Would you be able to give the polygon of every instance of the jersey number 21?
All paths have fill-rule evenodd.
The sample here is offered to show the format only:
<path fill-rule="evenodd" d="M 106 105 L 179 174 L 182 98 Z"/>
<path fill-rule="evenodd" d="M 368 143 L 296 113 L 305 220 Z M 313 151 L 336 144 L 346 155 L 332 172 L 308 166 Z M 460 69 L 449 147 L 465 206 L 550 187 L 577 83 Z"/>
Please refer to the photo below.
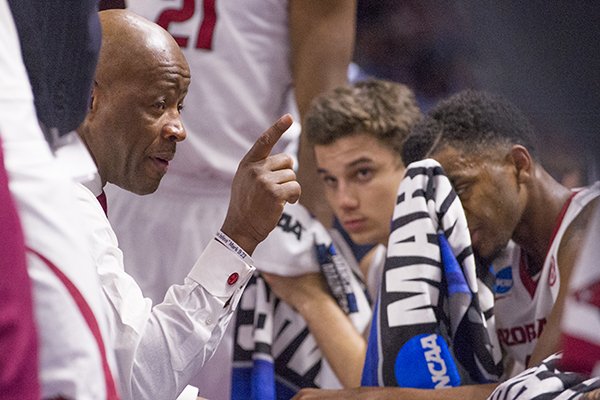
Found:
<path fill-rule="evenodd" d="M 203 13 L 195 44 L 195 48 L 200 49 L 211 50 L 212 46 L 213 36 L 217 18 L 216 9 L 216 0 L 204 0 L 202 3 Z M 196 11 L 196 0 L 183 0 L 181 8 L 177 9 L 165 9 L 158 17 L 156 23 L 168 31 L 170 23 L 180 23 L 191 19 Z M 181 48 L 187 48 L 190 43 L 189 36 L 172 34 L 174 38 Z"/>

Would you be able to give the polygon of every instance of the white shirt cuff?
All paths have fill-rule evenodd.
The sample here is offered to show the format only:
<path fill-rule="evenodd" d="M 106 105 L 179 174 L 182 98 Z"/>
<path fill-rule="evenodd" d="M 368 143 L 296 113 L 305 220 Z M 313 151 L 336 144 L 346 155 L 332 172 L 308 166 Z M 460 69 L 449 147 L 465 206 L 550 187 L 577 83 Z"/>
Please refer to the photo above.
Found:
<path fill-rule="evenodd" d="M 253 261 L 236 243 L 221 232 L 220 232 L 210 242 L 196 262 L 194 266 L 188 275 L 188 277 L 200 285 L 211 294 L 226 301 L 234 296 L 232 303 L 233 310 L 236 306 L 240 295 L 254 272 Z"/>

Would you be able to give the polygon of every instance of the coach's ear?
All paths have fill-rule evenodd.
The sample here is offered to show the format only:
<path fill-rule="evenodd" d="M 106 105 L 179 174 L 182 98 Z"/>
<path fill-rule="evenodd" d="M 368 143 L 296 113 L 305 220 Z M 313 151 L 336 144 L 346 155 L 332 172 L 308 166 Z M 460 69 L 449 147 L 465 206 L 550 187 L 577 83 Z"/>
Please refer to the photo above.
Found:
<path fill-rule="evenodd" d="M 96 102 L 95 103 L 98 87 L 98 85 L 96 81 L 94 81 L 93 84 L 91 92 L 90 103 L 89 108 L 89 112 L 91 112 L 95 110 Z"/>
<path fill-rule="evenodd" d="M 84 124 L 94 121 L 96 115 L 98 111 L 99 103 L 99 99 L 101 90 L 96 80 L 94 80 L 92 87 L 89 104 L 89 108 L 85 119 Z"/>
<path fill-rule="evenodd" d="M 534 167 L 532 158 L 528 150 L 524 146 L 520 145 L 513 145 L 510 151 L 509 155 L 514 165 L 518 183 L 526 183 L 532 176 Z"/>

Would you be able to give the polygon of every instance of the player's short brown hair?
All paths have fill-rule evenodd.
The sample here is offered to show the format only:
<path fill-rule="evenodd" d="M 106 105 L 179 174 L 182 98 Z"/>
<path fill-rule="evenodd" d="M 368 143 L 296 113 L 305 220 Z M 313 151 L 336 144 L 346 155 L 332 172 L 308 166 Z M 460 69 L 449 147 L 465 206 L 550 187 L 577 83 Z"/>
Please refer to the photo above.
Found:
<path fill-rule="evenodd" d="M 314 99 L 304 121 L 303 132 L 311 145 L 327 145 L 343 137 L 361 133 L 370 134 L 401 155 L 403 143 L 411 128 L 421 117 L 421 112 L 416 102 L 414 93 L 406 85 L 383 80 L 372 79 L 339 87 L 323 94 Z"/>

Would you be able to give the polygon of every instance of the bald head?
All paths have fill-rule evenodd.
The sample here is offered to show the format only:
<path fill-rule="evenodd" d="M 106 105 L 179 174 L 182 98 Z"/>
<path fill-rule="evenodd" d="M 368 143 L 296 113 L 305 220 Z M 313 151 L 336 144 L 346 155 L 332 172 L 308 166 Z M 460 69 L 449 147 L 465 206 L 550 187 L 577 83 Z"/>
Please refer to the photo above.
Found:
<path fill-rule="evenodd" d="M 180 59 L 187 67 L 187 62 L 178 45 L 170 34 L 160 26 L 130 11 L 121 9 L 112 9 L 99 12 L 100 21 L 102 26 L 102 45 L 96 75 L 97 81 L 108 83 L 113 79 L 118 77 L 128 79 L 137 75 L 147 69 L 150 63 L 161 63 L 173 58 Z"/>
<path fill-rule="evenodd" d="M 100 13 L 102 28 L 102 45 L 96 73 L 90 110 L 84 122 L 78 130 L 94 159 L 103 183 L 110 182 L 136 194 L 147 194 L 155 191 L 175 153 L 176 143 L 186 138 L 180 114 L 190 81 L 189 67 L 178 45 L 169 33 L 159 26 L 127 10 L 108 10 Z"/>

